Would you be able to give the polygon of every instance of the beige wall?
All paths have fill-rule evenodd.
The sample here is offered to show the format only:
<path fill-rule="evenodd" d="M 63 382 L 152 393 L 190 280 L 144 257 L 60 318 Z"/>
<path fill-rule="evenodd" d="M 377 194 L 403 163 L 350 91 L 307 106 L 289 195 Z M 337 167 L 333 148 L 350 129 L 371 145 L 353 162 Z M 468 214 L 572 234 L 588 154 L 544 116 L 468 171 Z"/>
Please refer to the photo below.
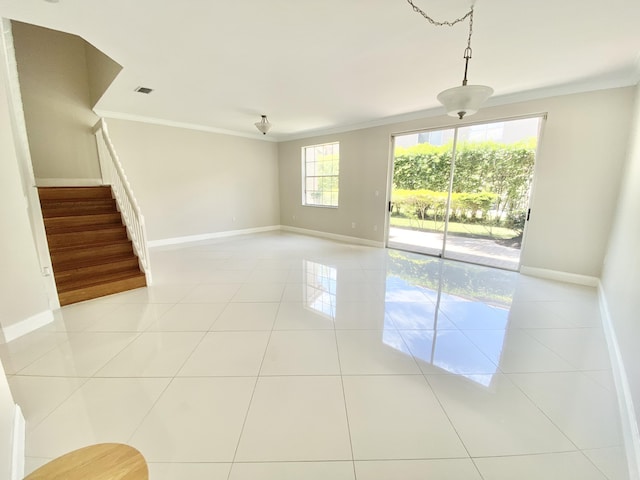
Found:
<path fill-rule="evenodd" d="M 122 69 L 122 66 L 120 65 L 91 44 L 84 42 L 88 76 L 88 81 L 90 97 L 90 106 L 93 108 Z"/>
<path fill-rule="evenodd" d="M 98 118 L 91 110 L 89 79 L 85 46 L 86 42 L 77 36 L 18 22 L 12 22 L 18 68 L 33 167 L 36 178 L 59 179 L 100 178 L 95 140 L 91 132 Z"/>
<path fill-rule="evenodd" d="M 109 119 L 108 126 L 112 140 L 146 219 L 150 241 L 277 225 L 279 224 L 278 174 L 277 147 L 275 143 L 207 132 L 121 120 Z"/>
<path fill-rule="evenodd" d="M 7 64 L 5 53 L 4 34 L 0 38 L 0 233 L 0 249 L 2 256 L 0 271 L 0 343 L 2 339 L 2 330 L 48 309 L 48 300 L 46 295 L 31 231 L 18 163 L 18 157 L 14 144 L 14 133 L 8 100 L 9 96 Z M 11 478 L 12 455 L 14 439 L 14 423 L 16 408 L 9 389 L 2 364 L 0 362 L 0 478 Z"/>
<path fill-rule="evenodd" d="M 548 112 L 543 139 L 536 165 L 535 193 L 523 256 L 523 265 L 589 276 L 599 276 L 616 200 L 621 171 L 625 156 L 634 92 L 633 88 L 623 88 L 537 100 L 484 109 L 468 120 L 473 122 Z M 444 115 L 415 121 L 279 143 L 281 223 L 286 225 L 381 242 L 385 239 L 386 200 L 391 136 L 396 133 L 461 124 Z M 301 146 L 339 140 L 341 152 L 340 177 L 340 207 L 335 209 L 301 206 Z"/>
<path fill-rule="evenodd" d="M 625 368 L 637 419 L 640 419 L 640 350 L 637 343 L 640 338 L 640 166 L 640 84 L 637 89 L 635 116 L 630 137 L 628 161 L 625 168 L 621 190 L 601 281 L 619 348 Z"/>
<path fill-rule="evenodd" d="M 0 478 L 7 479 L 12 478 L 11 473 L 13 440 L 14 422 L 16 406 L 13 400 L 8 384 L 3 367 L 0 361 Z"/>
<path fill-rule="evenodd" d="M 18 165 L 18 158 L 14 144 L 13 127 L 11 121 L 9 106 L 7 101 L 8 91 L 4 58 L 4 51 L 0 56 L 0 160 L 0 224 L 0 250 L 2 257 L 0 272 L 0 343 L 2 339 L 2 330 L 23 320 L 49 310 L 49 306 L 29 220 L 27 206 Z"/>

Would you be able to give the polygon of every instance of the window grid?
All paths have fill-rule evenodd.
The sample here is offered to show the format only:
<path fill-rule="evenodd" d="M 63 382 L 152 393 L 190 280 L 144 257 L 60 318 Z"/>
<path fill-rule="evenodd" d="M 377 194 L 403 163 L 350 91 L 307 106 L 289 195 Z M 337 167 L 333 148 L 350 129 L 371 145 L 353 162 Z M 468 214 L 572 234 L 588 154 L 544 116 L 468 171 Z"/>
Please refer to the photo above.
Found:
<path fill-rule="evenodd" d="M 339 142 L 303 147 L 302 155 L 303 159 L 304 178 L 303 185 L 303 205 L 313 206 L 337 207 L 339 198 Z"/>

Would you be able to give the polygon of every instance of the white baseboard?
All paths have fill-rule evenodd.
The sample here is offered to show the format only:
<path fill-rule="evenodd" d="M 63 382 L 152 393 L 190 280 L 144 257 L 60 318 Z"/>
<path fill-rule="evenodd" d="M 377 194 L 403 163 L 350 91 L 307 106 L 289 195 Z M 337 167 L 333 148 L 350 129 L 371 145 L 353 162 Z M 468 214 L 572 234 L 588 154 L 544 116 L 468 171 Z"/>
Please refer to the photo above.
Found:
<path fill-rule="evenodd" d="M 286 225 L 283 225 L 279 228 L 284 231 L 325 238 L 353 244 L 375 247 L 384 248 L 384 242 L 380 242 L 361 238 L 342 235 L 325 232 L 294 227 Z"/>
<path fill-rule="evenodd" d="M 195 235 L 148 241 L 148 248 L 155 248 L 165 246 L 184 244 L 198 242 L 220 238 L 256 233 L 260 233 L 270 231 L 276 231 L 280 229 L 280 225 L 275 225 L 273 226 L 261 227 L 238 230 L 226 231 Z"/>
<path fill-rule="evenodd" d="M 605 292 L 601 283 L 598 287 L 599 302 L 603 328 L 607 343 L 611 361 L 621 420 L 622 430 L 630 480 L 640 480 L 640 434 L 627 375 L 609 310 Z"/>
<path fill-rule="evenodd" d="M 37 187 L 62 187 L 85 186 L 102 186 L 103 182 L 101 178 L 36 178 L 35 180 Z"/>
<path fill-rule="evenodd" d="M 582 275 L 559 271 L 525 266 L 521 266 L 520 271 L 521 274 L 563 282 L 587 286 L 596 287 L 599 285 L 599 279 L 596 277 Z"/>
<path fill-rule="evenodd" d="M 2 328 L 2 332 L 4 339 L 4 343 L 8 343 L 41 327 L 50 323 L 54 320 L 53 312 L 50 310 L 46 310 L 9 326 Z"/>
<path fill-rule="evenodd" d="M 15 404 L 14 419 L 14 424 L 12 438 L 12 450 L 10 480 L 20 480 L 24 478 L 25 464 L 25 451 L 26 427 L 25 420 L 20 407 Z"/>

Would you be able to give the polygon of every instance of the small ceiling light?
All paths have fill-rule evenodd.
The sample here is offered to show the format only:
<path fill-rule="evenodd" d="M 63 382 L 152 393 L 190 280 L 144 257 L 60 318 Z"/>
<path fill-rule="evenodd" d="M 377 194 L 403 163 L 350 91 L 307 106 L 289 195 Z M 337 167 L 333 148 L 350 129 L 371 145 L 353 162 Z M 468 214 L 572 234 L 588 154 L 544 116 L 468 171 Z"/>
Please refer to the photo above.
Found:
<path fill-rule="evenodd" d="M 268 134 L 267 133 L 271 128 L 271 123 L 267 120 L 267 116 L 265 115 L 261 115 L 261 121 L 257 122 L 254 124 L 259 131 L 264 135 Z"/>
<path fill-rule="evenodd" d="M 473 18 L 474 8 L 472 4 L 469 12 L 464 16 L 453 21 L 437 22 L 414 4 L 412 0 L 407 0 L 415 12 L 419 13 L 431 23 L 436 26 L 452 26 L 469 18 L 469 29 L 468 42 L 464 52 L 465 65 L 463 81 L 461 86 L 450 88 L 441 92 L 437 95 L 437 99 L 444 105 L 448 115 L 462 119 L 466 115 L 471 115 L 476 113 L 484 102 L 494 93 L 491 87 L 480 85 L 468 85 L 467 74 L 469 61 L 472 57 L 471 40 L 473 29 Z"/>

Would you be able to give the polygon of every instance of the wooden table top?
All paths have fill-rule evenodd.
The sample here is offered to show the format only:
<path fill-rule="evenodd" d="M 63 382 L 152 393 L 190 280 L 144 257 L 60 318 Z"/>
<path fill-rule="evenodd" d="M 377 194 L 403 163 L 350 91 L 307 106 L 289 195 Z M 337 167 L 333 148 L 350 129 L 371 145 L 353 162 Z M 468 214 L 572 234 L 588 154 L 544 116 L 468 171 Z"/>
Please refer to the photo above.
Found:
<path fill-rule="evenodd" d="M 145 459 L 139 451 L 127 445 L 114 443 L 105 443 L 86 447 L 73 451 L 55 459 L 28 475 L 24 480 L 135 480 L 148 480 L 148 469 Z"/>

